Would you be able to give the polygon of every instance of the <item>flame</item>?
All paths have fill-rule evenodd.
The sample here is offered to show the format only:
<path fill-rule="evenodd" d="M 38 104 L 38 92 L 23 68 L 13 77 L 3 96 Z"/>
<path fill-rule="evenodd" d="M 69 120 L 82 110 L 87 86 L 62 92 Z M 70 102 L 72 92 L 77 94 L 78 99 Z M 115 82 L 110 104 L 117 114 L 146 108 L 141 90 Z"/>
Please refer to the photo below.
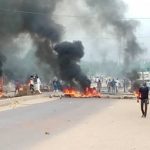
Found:
<path fill-rule="evenodd" d="M 63 91 L 66 96 L 75 97 L 80 97 L 81 95 L 81 93 L 74 88 L 65 88 Z"/>
<path fill-rule="evenodd" d="M 136 98 L 140 98 L 140 93 L 137 89 L 135 92 L 134 90 L 134 95 Z"/>
<path fill-rule="evenodd" d="M 66 88 L 63 90 L 64 94 L 65 95 L 71 97 L 75 97 L 75 98 L 79 97 L 84 98 L 99 97 L 101 97 L 101 93 L 97 92 L 96 88 L 92 88 L 88 87 L 82 92 L 81 92 L 78 90 L 74 88 Z"/>

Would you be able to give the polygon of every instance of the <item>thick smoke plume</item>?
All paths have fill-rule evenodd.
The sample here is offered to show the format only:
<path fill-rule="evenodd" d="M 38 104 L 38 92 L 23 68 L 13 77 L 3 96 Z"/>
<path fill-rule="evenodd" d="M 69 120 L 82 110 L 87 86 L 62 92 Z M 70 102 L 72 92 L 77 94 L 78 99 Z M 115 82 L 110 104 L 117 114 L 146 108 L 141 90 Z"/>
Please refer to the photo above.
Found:
<path fill-rule="evenodd" d="M 28 74 L 32 71 L 36 72 L 38 70 L 44 71 L 44 73 L 49 75 L 51 71 L 55 75 L 64 80 L 69 82 L 76 81 L 80 84 L 82 88 L 90 84 L 87 78 L 83 73 L 80 68 L 78 62 L 83 56 L 83 45 L 79 42 L 72 42 L 74 43 L 65 42 L 58 44 L 62 40 L 62 36 L 64 31 L 62 26 L 56 23 L 53 19 L 54 18 L 53 14 L 57 5 L 61 0 L 5 0 L 0 0 L 0 67 L 0 76 L 3 70 L 6 75 L 14 78 L 18 77 L 22 78 L 28 67 Z M 142 50 L 138 43 L 135 35 L 135 31 L 137 22 L 133 21 L 124 20 L 125 4 L 120 0 L 85 0 L 89 6 L 89 7 L 97 16 L 96 21 L 105 29 L 109 28 L 113 29 L 114 32 L 118 41 L 123 40 L 125 44 L 124 53 L 124 60 L 125 70 L 129 69 L 136 56 L 142 52 Z M 22 46 L 26 41 L 15 39 L 20 39 L 21 35 L 25 36 L 28 35 L 29 41 L 32 41 L 30 47 L 27 52 Z"/>
<path fill-rule="evenodd" d="M 25 77 L 24 72 L 26 71 L 21 71 L 16 65 L 18 64 L 23 67 L 24 66 L 23 70 L 30 68 L 27 72 L 33 71 L 42 70 L 42 68 L 39 69 L 35 64 L 38 57 L 38 62 L 43 63 L 41 62 L 48 64 L 49 67 L 51 64 L 54 69 L 54 63 L 55 55 L 52 55 L 52 50 L 47 43 L 49 42 L 56 43 L 60 41 L 63 31 L 63 27 L 55 22 L 52 18 L 53 13 L 57 4 L 60 0 L 54 0 L 56 1 L 50 0 L 19 0 L 21 1 L 15 0 L 1 0 L 0 3 L 0 53 L 0 58 L 3 58 L 3 54 L 6 58 L 6 62 L 11 62 L 3 66 L 4 60 L 5 59 L 1 59 L 0 71 L 4 67 L 4 72 L 7 76 L 15 78 L 16 77 Z M 23 35 L 30 34 L 29 38 L 33 41 L 33 48 L 32 45 L 29 51 L 24 53 L 25 48 L 20 48 L 23 43 L 18 43 L 13 42 L 21 35 L 19 34 L 25 34 Z M 19 55 L 19 51 L 22 51 L 22 55 L 21 55 Z M 19 57 L 20 56 L 22 57 L 22 63 Z M 36 54 L 34 56 L 34 50 Z M 40 68 L 43 65 L 39 65 Z M 21 76 L 17 76 L 18 73 Z M 31 63 L 34 62 L 34 65 Z M 30 56 L 30 60 L 28 59 Z M 32 59 L 31 57 L 32 54 Z M 2 75 L 2 70 L 1 73 Z"/>
<path fill-rule="evenodd" d="M 75 42 L 71 43 L 67 42 L 60 43 L 61 38 L 63 31 L 63 27 L 55 22 L 52 18 L 53 18 L 53 13 L 57 4 L 59 0 L 25 0 L 13 0 L 10 2 L 7 0 L 1 0 L 0 6 L 5 9 L 1 9 L 0 18 L 0 50 L 4 56 L 12 62 L 8 63 L 12 66 L 6 65 L 5 70 L 5 75 L 12 77 L 22 77 L 22 75 L 18 76 L 19 73 L 23 73 L 27 70 L 26 66 L 24 71 L 17 67 L 18 65 L 22 67 L 26 64 L 32 71 L 36 71 L 39 66 L 44 73 L 49 75 L 52 71 L 54 76 L 56 76 L 69 83 L 78 83 L 82 89 L 83 88 L 90 86 L 90 82 L 87 77 L 83 73 L 78 63 L 84 54 L 83 49 L 81 42 Z M 34 49 L 31 45 L 31 49 L 26 55 L 28 58 L 23 57 L 23 62 L 21 63 L 18 58 L 19 50 L 15 50 L 15 46 L 14 39 L 20 37 L 18 36 L 22 34 L 26 34 L 30 35 L 29 37 L 32 41 L 32 45 L 34 45 Z M 37 68 L 34 64 L 32 67 L 31 61 L 32 62 L 36 63 L 36 57 L 38 58 L 37 63 Z M 1 59 L 0 68 L 2 68 L 3 61 L 5 60 Z M 43 66 L 47 66 L 43 70 L 42 69 Z M 23 55 L 24 48 L 23 47 L 22 52 Z M 1 70 L 0 75 L 3 75 Z M 19 46 L 22 43 L 18 43 Z M 0 55 L 0 59 L 3 55 Z M 56 45 L 54 50 L 54 45 Z M 34 70 L 31 69 L 34 68 Z"/>
<path fill-rule="evenodd" d="M 136 25 L 137 27 L 137 22 L 132 20 L 128 20 L 124 19 L 125 17 L 126 6 L 125 5 L 122 0 L 86 0 L 87 4 L 88 4 L 90 9 L 97 15 L 98 21 L 98 22 L 103 29 L 105 29 L 112 28 L 114 33 L 115 34 L 117 39 L 119 42 L 124 41 L 123 55 L 124 57 L 124 68 L 125 70 L 129 70 L 137 56 L 143 51 L 139 44 L 138 45 L 137 39 L 135 35 Z"/>
<path fill-rule="evenodd" d="M 83 56 L 84 54 L 83 48 L 84 50 L 82 43 L 80 41 L 76 41 L 72 43 L 68 42 L 64 42 L 60 44 L 57 44 L 54 48 L 55 50 L 58 54 L 58 60 L 60 75 L 63 80 L 69 83 L 75 84 L 75 82 L 79 83 L 82 89 L 86 89 L 85 88 L 90 86 L 90 81 L 86 76 L 81 70 L 80 65 L 79 67 L 78 63 Z"/>

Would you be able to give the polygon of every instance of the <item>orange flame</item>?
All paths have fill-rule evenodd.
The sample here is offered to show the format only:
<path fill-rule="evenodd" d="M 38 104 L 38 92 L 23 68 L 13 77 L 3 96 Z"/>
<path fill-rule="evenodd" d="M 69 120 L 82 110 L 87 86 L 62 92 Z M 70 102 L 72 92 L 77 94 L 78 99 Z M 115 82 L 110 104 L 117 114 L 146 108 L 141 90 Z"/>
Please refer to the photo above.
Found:
<path fill-rule="evenodd" d="M 84 90 L 86 91 L 81 92 L 78 90 L 74 88 L 66 88 L 63 90 L 64 94 L 65 95 L 71 97 L 75 97 L 75 98 L 79 97 L 86 98 L 97 97 L 101 97 L 101 93 L 97 92 L 96 88 L 92 88 L 88 87 Z"/>
<path fill-rule="evenodd" d="M 135 92 L 134 90 L 134 96 L 139 99 L 140 97 L 140 93 L 137 89 Z"/>
<path fill-rule="evenodd" d="M 80 92 L 73 88 L 65 88 L 63 91 L 66 96 L 73 97 L 80 97 Z"/>

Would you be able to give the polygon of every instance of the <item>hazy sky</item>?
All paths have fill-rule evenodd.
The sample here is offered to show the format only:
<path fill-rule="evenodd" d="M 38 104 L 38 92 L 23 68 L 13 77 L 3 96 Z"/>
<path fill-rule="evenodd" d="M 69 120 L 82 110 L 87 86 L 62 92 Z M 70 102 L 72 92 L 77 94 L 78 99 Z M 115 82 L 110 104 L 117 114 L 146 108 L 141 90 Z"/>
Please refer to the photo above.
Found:
<path fill-rule="evenodd" d="M 77 40 L 81 40 L 83 43 L 85 47 L 85 55 L 84 59 L 87 60 L 91 60 L 96 59 L 94 60 L 99 60 L 102 55 L 107 55 L 108 58 L 113 59 L 117 61 L 119 59 L 117 54 L 119 49 L 124 46 L 123 43 L 118 43 L 114 37 L 108 33 L 100 30 L 100 33 L 95 33 L 91 34 L 90 31 L 85 31 L 83 26 L 81 24 L 81 18 L 71 17 L 58 17 L 58 22 L 62 23 L 65 27 L 65 31 L 64 40 L 68 40 L 70 41 Z M 124 0 L 124 1 L 127 6 L 127 10 L 125 13 L 126 18 L 133 18 L 140 22 L 139 23 L 139 24 L 136 31 L 137 38 L 141 46 L 145 48 L 147 52 L 144 55 L 145 58 L 150 58 L 150 10 L 149 5 L 150 7 L 150 1 L 148 0 Z M 64 13 L 61 14 L 69 14 L 70 16 L 79 15 L 83 14 L 81 15 L 85 16 L 88 15 L 88 11 L 85 4 L 82 0 L 76 0 L 76 4 L 75 2 L 71 0 L 66 0 L 66 3 L 60 5 L 59 9 L 54 13 L 59 14 L 60 11 Z M 73 2 L 73 5 L 71 5 L 71 1 Z M 91 17 L 91 22 L 93 21 Z M 91 15 L 90 12 L 89 15 Z M 69 2 L 70 4 L 67 3 Z M 94 15 L 93 13 L 92 16 Z"/>
<path fill-rule="evenodd" d="M 136 18 L 140 17 L 138 18 L 143 17 L 141 18 L 145 17 L 143 18 L 150 17 L 150 11 L 149 7 L 150 5 L 150 1 L 148 0 L 124 0 L 125 2 L 128 6 L 128 15 L 132 17 L 138 17 Z"/>
<path fill-rule="evenodd" d="M 127 16 L 133 18 L 139 18 L 138 20 L 140 23 L 139 27 L 137 29 L 137 36 L 141 44 L 145 46 L 143 47 L 146 47 L 148 55 L 144 56 L 150 58 L 150 29 L 150 1 L 148 0 L 124 0 L 128 5 L 128 9 Z"/>

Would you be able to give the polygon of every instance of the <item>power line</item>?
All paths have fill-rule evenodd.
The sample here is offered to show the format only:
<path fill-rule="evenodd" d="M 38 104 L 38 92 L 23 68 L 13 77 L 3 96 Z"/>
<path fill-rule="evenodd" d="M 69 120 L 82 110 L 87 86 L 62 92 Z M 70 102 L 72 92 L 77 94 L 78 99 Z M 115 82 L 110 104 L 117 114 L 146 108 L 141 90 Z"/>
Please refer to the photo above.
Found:
<path fill-rule="evenodd" d="M 47 14 L 39 12 L 28 11 L 18 10 L 13 10 L 0 8 L 0 12 L 5 13 L 14 13 L 27 14 L 40 15 L 47 15 Z"/>
<path fill-rule="evenodd" d="M 15 13 L 23 14 L 27 14 L 31 15 L 29 14 L 36 15 L 43 15 L 41 16 L 45 15 L 49 15 L 50 14 L 39 12 L 30 11 L 16 10 L 6 9 L 0 8 L 0 12 L 5 13 L 12 13 L 10 14 Z M 83 16 L 71 15 L 67 15 L 54 14 L 51 16 L 65 17 L 78 18 L 85 17 L 90 18 L 94 18 L 97 16 Z M 121 18 L 121 20 L 131 20 L 129 19 L 134 20 L 143 20 L 141 19 L 146 20 L 150 20 L 150 18 L 148 17 L 146 18 Z M 96 37 L 93 39 L 113 39 L 115 38 L 109 37 Z M 137 36 L 137 38 L 142 38 L 140 39 L 148 38 L 146 39 L 150 38 L 150 36 Z M 88 37 L 81 37 L 79 38 L 86 39 L 90 37 Z"/>
<path fill-rule="evenodd" d="M 66 38 L 73 39 L 97 39 L 110 40 L 115 40 L 116 42 L 116 38 L 114 37 L 115 38 L 111 37 L 68 37 Z M 150 36 L 136 36 L 137 39 L 150 39 Z"/>
<path fill-rule="evenodd" d="M 13 10 L 0 8 L 0 12 L 5 13 L 13 13 L 26 14 L 39 15 L 48 15 L 50 14 L 46 13 L 31 11 L 17 10 Z M 56 16 L 60 17 L 58 16 L 63 17 L 61 16 L 66 17 L 78 18 L 81 17 L 89 17 L 89 18 L 93 17 L 93 18 L 97 16 L 83 16 L 73 15 L 69 15 L 63 14 L 65 15 L 60 14 L 62 15 L 58 14 L 52 14 L 52 16 Z"/>
<path fill-rule="evenodd" d="M 40 15 L 44 16 L 42 15 L 48 15 L 50 14 L 34 11 L 30 11 L 18 10 L 14 10 L 2 8 L 0 8 L 0 12 L 3 13 L 12 13 L 10 14 L 14 13 L 23 14 Z M 72 15 L 64 14 L 52 14 L 52 16 L 61 17 L 76 18 L 95 18 L 97 17 L 93 15 L 91 16 Z M 150 17 L 136 17 L 138 18 L 134 17 L 130 17 L 132 18 L 128 17 L 128 19 L 126 16 L 125 18 L 121 18 L 117 20 L 150 20 Z"/>

